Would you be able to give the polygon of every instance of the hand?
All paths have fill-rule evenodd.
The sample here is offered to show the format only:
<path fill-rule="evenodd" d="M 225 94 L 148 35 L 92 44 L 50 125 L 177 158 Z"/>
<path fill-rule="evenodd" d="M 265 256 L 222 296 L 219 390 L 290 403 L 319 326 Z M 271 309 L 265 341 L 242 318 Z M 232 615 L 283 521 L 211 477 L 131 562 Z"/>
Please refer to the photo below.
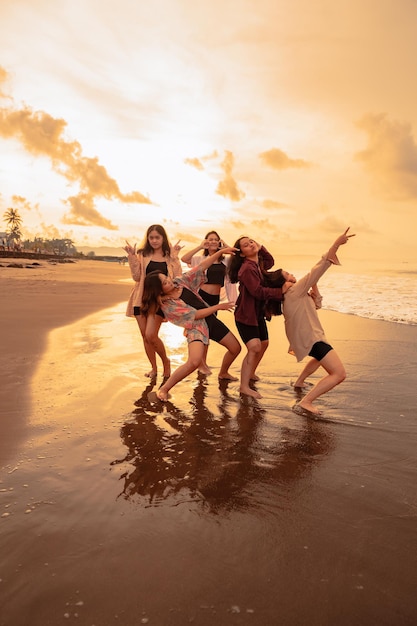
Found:
<path fill-rule="evenodd" d="M 285 294 L 294 284 L 294 282 L 287 281 L 283 284 L 282 289 L 282 293 Z"/>
<path fill-rule="evenodd" d="M 337 238 L 334 244 L 334 246 L 340 247 L 339 246 L 347 243 L 349 239 L 350 238 L 356 236 L 355 234 L 347 234 L 350 229 L 350 227 L 348 227 L 344 233 Z"/>
<path fill-rule="evenodd" d="M 131 255 L 135 255 L 136 253 L 136 242 L 133 247 L 126 239 L 126 243 L 127 245 L 122 248 L 127 252 L 127 253 Z"/>
<path fill-rule="evenodd" d="M 222 303 L 217 304 L 218 310 L 223 310 L 232 311 L 234 310 L 235 304 L 232 302 L 224 302 Z"/>
<path fill-rule="evenodd" d="M 176 244 L 172 246 L 172 245 L 170 246 L 171 256 L 178 256 L 178 255 L 180 251 L 184 246 L 181 246 L 179 245 L 181 240 L 178 240 Z M 175 253 L 175 254 L 172 253 L 176 252 Z"/>
<path fill-rule="evenodd" d="M 236 248 L 231 246 L 229 247 L 222 248 L 217 252 L 221 252 L 222 255 L 235 255 L 235 254 L 240 251 Z"/>

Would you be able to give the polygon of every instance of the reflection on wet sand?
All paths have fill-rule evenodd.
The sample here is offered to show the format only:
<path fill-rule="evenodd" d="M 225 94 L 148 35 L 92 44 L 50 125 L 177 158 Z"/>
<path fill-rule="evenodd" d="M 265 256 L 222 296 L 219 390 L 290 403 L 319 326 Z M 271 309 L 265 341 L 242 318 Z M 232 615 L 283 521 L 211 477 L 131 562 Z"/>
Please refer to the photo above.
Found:
<path fill-rule="evenodd" d="M 173 504 L 189 500 L 200 504 L 205 510 L 215 513 L 269 506 L 265 489 L 283 486 L 283 494 L 288 492 L 288 484 L 304 479 L 333 449 L 333 439 L 325 424 L 302 418 L 295 427 L 294 422 L 274 424 L 275 412 L 268 417 L 268 411 L 252 398 L 242 399 L 238 402 L 228 394 L 228 381 L 220 381 L 219 386 L 218 412 L 210 411 L 206 405 L 207 383 L 205 377 L 200 377 L 193 388 L 188 410 L 181 409 L 169 401 L 156 407 L 148 402 L 148 395 L 155 385 L 151 381 L 135 404 L 136 408 L 121 429 L 121 438 L 128 451 L 124 458 L 113 461 L 112 465 L 122 466 L 120 479 L 124 481 L 121 496 L 127 499 L 144 498 L 147 506 L 159 506 L 164 501 Z"/>

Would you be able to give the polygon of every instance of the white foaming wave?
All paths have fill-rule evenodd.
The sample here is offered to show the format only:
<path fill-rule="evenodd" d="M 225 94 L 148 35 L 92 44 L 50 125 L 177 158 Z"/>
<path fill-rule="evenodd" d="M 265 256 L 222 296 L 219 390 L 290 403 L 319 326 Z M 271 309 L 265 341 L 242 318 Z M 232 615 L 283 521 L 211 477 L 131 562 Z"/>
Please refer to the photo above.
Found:
<path fill-rule="evenodd" d="M 351 314 L 371 319 L 383 320 L 402 324 L 417 325 L 417 278 L 413 275 L 381 276 L 340 273 L 336 275 L 327 273 L 320 279 L 319 288 L 323 296 L 323 308 L 343 313 Z"/>

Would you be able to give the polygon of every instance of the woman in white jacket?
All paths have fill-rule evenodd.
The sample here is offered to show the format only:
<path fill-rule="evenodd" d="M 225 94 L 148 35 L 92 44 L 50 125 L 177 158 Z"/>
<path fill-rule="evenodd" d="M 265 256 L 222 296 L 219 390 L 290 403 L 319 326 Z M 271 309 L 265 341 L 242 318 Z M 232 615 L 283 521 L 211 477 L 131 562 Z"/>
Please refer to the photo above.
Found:
<path fill-rule="evenodd" d="M 306 365 L 295 383 L 294 387 L 303 388 L 305 379 L 312 374 L 321 366 L 326 370 L 327 374 L 314 385 L 308 393 L 293 407 L 294 411 L 300 414 L 309 414 L 319 415 L 322 413 L 312 404 L 316 399 L 342 382 L 346 376 L 345 368 L 336 352 L 327 340 L 316 310 L 318 295 L 316 284 L 322 275 L 333 265 L 340 265 L 336 253 L 340 245 L 346 244 L 353 235 L 348 235 L 349 227 L 342 235 L 338 237 L 329 250 L 310 271 L 307 275 L 297 281 L 295 277 L 287 271 L 281 270 L 281 276 L 284 299 L 282 309 L 285 320 L 285 329 L 289 344 L 289 353 L 294 354 L 299 362 L 308 355 L 312 358 Z"/>

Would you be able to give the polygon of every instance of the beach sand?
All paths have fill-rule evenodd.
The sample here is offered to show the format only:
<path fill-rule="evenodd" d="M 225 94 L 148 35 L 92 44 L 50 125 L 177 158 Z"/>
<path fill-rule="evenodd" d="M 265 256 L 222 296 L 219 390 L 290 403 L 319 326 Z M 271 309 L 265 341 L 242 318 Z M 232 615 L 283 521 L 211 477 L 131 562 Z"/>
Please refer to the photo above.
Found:
<path fill-rule="evenodd" d="M 0 268 L 1 299 L 0 542 L 0 626 L 44 626 L 75 622 L 78 626 L 195 625 L 409 625 L 417 623 L 416 437 L 417 419 L 415 396 L 417 328 L 323 311 L 319 312 L 327 335 L 346 365 L 348 379 L 318 402 L 325 415 L 319 420 L 308 419 L 290 411 L 298 397 L 291 385 L 302 367 L 288 352 L 281 317 L 269 322 L 270 346 L 259 369 L 261 401 L 240 398 L 237 383 L 218 383 L 217 372 L 224 349 L 211 343 L 208 358 L 214 373 L 207 378 L 194 374 L 174 388 L 167 404 L 150 404 L 147 394 L 158 387 L 143 376 L 148 369 L 136 322 L 123 315 L 131 286 L 128 267 L 97 261 L 81 261 L 75 264 L 43 265 L 37 268 Z M 183 361 L 187 349 L 181 329 L 165 323 L 161 331 L 174 367 Z M 221 312 L 220 317 L 234 330 L 232 314 Z M 231 370 L 238 375 L 244 350 Z"/>

